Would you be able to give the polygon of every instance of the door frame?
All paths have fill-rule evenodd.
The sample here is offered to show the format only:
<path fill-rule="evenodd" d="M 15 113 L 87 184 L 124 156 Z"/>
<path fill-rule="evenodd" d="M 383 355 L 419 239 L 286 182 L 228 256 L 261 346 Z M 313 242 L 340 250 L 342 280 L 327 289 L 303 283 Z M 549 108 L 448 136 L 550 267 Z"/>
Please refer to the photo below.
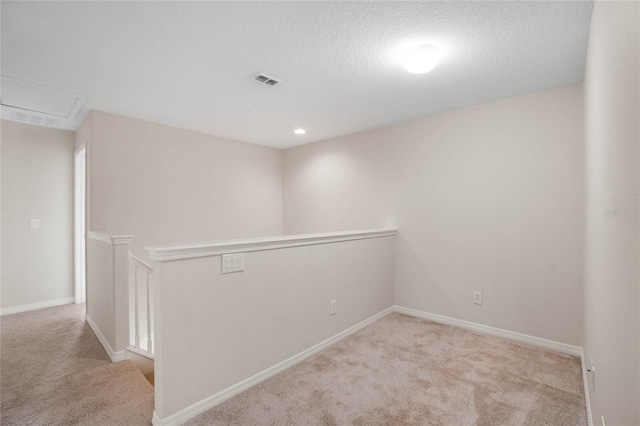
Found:
<path fill-rule="evenodd" d="M 74 153 L 74 298 L 76 304 L 86 303 L 86 216 L 86 149 L 83 145 Z"/>

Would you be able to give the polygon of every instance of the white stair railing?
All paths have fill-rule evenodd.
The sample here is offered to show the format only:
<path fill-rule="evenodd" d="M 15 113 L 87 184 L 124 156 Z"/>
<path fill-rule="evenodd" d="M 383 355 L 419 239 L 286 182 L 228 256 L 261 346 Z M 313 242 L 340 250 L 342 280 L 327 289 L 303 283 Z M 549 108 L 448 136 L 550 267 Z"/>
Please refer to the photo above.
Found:
<path fill-rule="evenodd" d="M 130 254 L 130 266 L 131 268 L 129 297 L 130 303 L 130 344 L 136 352 L 141 352 L 149 356 L 153 357 L 154 351 L 153 341 L 154 337 L 153 322 L 153 298 L 151 282 L 151 277 L 153 274 L 153 269 L 148 265 L 134 255 Z"/>

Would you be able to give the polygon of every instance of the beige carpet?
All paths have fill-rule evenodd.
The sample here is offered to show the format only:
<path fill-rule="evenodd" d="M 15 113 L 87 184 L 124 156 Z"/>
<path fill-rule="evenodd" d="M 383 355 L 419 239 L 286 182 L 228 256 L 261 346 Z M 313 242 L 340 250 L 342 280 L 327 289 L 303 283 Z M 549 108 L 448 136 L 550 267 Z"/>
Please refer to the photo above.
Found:
<path fill-rule="evenodd" d="M 153 408 L 153 388 L 131 361 L 126 361 L 112 364 L 99 342 L 85 321 L 84 305 L 67 305 L 58 307 L 5 316 L 1 318 L 1 353 L 0 357 L 1 409 L 1 422 L 3 426 L 19 425 L 150 425 Z"/>
<path fill-rule="evenodd" d="M 402 315 L 392 314 L 312 358 L 264 382 L 187 422 L 190 426 L 201 425 L 442 425 L 453 426 L 476 425 L 550 425 L 567 426 L 587 424 L 580 363 L 577 358 Z"/>

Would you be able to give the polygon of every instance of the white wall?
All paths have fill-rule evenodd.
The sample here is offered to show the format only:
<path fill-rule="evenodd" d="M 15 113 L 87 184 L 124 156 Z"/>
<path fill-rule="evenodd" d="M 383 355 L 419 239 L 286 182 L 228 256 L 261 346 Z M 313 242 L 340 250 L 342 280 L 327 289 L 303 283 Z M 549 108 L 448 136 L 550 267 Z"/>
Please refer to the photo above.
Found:
<path fill-rule="evenodd" d="M 590 394 L 594 423 L 599 425 L 601 416 L 605 415 L 608 425 L 640 425 L 640 221 L 638 216 L 640 209 L 640 2 L 602 2 L 596 1 L 594 6 L 586 65 L 585 88 L 587 158 L 587 233 L 585 335 L 585 358 L 595 360 L 596 376 L 590 375 Z M 604 211 L 617 209 L 625 213 L 620 216 L 607 216 Z"/>
<path fill-rule="evenodd" d="M 286 234 L 372 228 L 395 224 L 399 230 L 396 253 L 396 304 L 576 345 L 582 345 L 584 226 L 584 162 L 582 85 L 574 85 L 432 116 L 406 123 L 284 150 L 284 230 Z M 484 305 L 472 305 L 473 290 L 483 291 Z"/>
<path fill-rule="evenodd" d="M 92 111 L 85 133 L 90 134 L 88 151 L 89 185 L 91 192 L 88 222 L 88 229 L 113 235 L 134 234 L 132 249 L 135 255 L 146 256 L 142 248 L 147 245 L 230 238 L 279 235 L 282 227 L 281 207 L 281 154 L 278 150 L 100 112 Z"/>
<path fill-rule="evenodd" d="M 153 275 L 156 323 L 156 415 L 165 418 L 278 363 L 376 314 L 393 305 L 394 236 L 245 253 L 245 272 L 221 275 L 221 256 L 164 262 L 155 266 Z M 329 308 L 332 298 L 338 301 L 338 313 L 330 317 Z"/>
<path fill-rule="evenodd" d="M 2 244 L 1 307 L 6 308 L 73 298 L 73 178 L 74 132 L 47 128 L 2 120 L 1 139 Z M 30 229 L 30 219 L 40 219 L 40 229 Z"/>

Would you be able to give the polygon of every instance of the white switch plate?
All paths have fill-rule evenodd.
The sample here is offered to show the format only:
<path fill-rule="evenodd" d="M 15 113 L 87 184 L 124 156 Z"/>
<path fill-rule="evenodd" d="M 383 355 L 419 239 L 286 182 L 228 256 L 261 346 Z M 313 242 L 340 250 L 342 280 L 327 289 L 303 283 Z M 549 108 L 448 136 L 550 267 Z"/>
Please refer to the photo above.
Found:
<path fill-rule="evenodd" d="M 482 292 L 478 291 L 474 291 L 473 294 L 473 303 L 475 304 L 482 305 Z"/>
<path fill-rule="evenodd" d="M 35 219 L 32 219 L 30 223 L 30 228 L 33 229 L 38 229 L 39 227 L 39 220 Z"/>
<path fill-rule="evenodd" d="M 222 274 L 237 272 L 241 272 L 245 270 L 245 266 L 244 253 L 238 253 L 234 254 L 222 255 Z"/>
<path fill-rule="evenodd" d="M 330 303 L 330 315 L 335 315 L 337 312 L 337 301 L 335 300 L 331 300 Z"/>

